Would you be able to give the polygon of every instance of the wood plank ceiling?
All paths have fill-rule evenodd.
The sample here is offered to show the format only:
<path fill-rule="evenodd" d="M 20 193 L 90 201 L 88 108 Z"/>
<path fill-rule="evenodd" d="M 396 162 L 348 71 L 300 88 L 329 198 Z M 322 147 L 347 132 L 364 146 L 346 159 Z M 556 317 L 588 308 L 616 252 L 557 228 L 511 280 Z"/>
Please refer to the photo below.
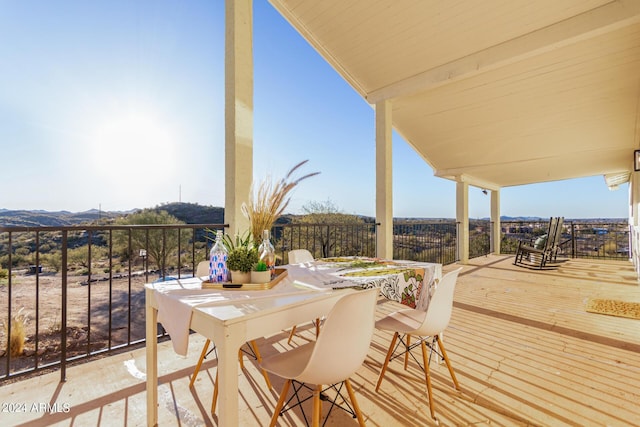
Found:
<path fill-rule="evenodd" d="M 640 148 L 640 0 L 466 0 L 450 1 L 428 0 L 270 0 L 273 5 L 364 99 L 373 104 L 388 99 L 392 104 L 394 127 L 434 170 L 437 176 L 491 189 L 541 182 L 633 171 L 633 150 Z"/>

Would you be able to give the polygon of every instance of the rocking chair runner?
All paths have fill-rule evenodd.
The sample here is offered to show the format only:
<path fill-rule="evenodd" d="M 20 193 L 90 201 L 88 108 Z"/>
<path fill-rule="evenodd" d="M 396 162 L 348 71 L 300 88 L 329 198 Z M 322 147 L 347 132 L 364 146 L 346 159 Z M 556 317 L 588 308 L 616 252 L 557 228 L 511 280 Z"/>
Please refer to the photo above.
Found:
<path fill-rule="evenodd" d="M 541 269 L 550 261 L 556 258 L 563 221 L 563 217 L 552 217 L 550 219 L 547 237 L 542 248 L 524 243 L 521 241 L 519 242 L 514 261 L 514 265 L 527 266 L 532 266 Z"/>

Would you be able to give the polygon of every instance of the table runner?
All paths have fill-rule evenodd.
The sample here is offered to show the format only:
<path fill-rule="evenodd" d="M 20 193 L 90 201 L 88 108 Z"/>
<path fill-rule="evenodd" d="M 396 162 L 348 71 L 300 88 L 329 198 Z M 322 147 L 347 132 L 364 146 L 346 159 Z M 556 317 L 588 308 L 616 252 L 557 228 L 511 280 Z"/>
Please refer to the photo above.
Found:
<path fill-rule="evenodd" d="M 434 287 L 441 276 L 441 265 L 439 264 L 399 260 L 386 260 L 374 258 L 358 257 L 322 258 L 312 262 L 289 266 L 289 274 L 296 278 L 296 282 L 311 283 L 320 288 L 340 288 L 349 287 L 365 288 L 379 287 L 382 295 L 391 300 L 396 301 L 413 308 L 426 310 Z"/>

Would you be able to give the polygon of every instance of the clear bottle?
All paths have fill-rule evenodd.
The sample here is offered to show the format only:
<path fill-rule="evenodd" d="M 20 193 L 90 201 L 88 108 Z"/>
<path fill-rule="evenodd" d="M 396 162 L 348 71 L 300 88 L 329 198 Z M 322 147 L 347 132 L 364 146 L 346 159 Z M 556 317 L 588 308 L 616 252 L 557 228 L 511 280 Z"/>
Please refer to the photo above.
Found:
<path fill-rule="evenodd" d="M 209 280 L 214 283 L 228 282 L 228 271 L 227 264 L 228 250 L 224 243 L 222 230 L 218 230 L 216 236 L 215 242 L 210 251 Z"/>
<path fill-rule="evenodd" d="M 262 243 L 258 246 L 259 259 L 265 262 L 270 272 L 271 278 L 273 279 L 275 275 L 275 249 L 273 245 L 270 241 L 270 234 L 269 230 L 263 230 L 263 238 Z"/>

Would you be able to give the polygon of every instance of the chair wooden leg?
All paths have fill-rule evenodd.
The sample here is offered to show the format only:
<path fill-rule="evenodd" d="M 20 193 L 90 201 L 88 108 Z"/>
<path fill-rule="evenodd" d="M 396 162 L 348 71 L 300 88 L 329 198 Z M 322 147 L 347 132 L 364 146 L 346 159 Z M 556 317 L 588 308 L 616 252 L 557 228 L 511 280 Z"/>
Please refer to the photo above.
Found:
<path fill-rule="evenodd" d="M 284 385 L 278 401 L 274 409 L 274 413 L 270 423 L 270 427 L 274 427 L 277 423 L 278 417 L 286 399 L 287 394 L 291 384 L 293 380 L 287 379 Z"/>
<path fill-rule="evenodd" d="M 427 353 L 427 347 L 423 339 L 421 343 L 422 352 L 425 375 L 426 382 L 428 395 L 429 405 L 431 416 L 434 420 L 436 419 L 435 414 L 432 395 L 432 387 L 431 383 L 429 363 Z"/>
<path fill-rule="evenodd" d="M 257 359 L 258 365 L 260 365 L 262 361 L 261 355 L 254 339 L 249 343 L 252 347 Z M 264 378 L 268 389 L 272 389 L 272 387 L 268 373 L 263 369 L 261 369 Z"/>
<path fill-rule="evenodd" d="M 215 413 L 219 389 L 218 388 L 218 371 L 216 371 L 216 373 L 214 385 L 214 389 L 212 401 L 211 410 L 211 414 L 214 415 Z"/>
<path fill-rule="evenodd" d="M 447 366 L 452 378 L 456 390 L 460 390 L 458 381 L 453 370 L 443 344 L 442 340 L 441 340 L 439 335 L 436 335 L 437 344 L 438 344 L 440 351 L 441 349 L 442 354 Z"/>
<path fill-rule="evenodd" d="M 190 381 L 189 387 L 193 387 L 194 383 L 196 379 L 202 364 L 211 341 L 207 339 L 204 346 L 199 359 L 196 365 L 194 372 Z"/>
<path fill-rule="evenodd" d="M 243 354 L 241 349 L 239 349 L 238 352 L 238 360 L 241 369 L 245 369 L 244 368 Z"/>
<path fill-rule="evenodd" d="M 316 339 L 319 335 L 320 331 L 320 318 L 316 318 L 315 326 L 316 328 Z"/>
<path fill-rule="evenodd" d="M 292 339 L 294 335 L 296 330 L 296 326 L 294 325 L 291 330 L 288 340 L 288 344 L 290 344 Z"/>
<path fill-rule="evenodd" d="M 396 342 L 398 338 L 399 334 L 398 332 L 395 332 L 393 337 L 387 354 L 376 386 L 375 391 L 378 392 L 380 386 L 388 365 L 390 359 L 393 353 L 393 350 Z"/>
<path fill-rule="evenodd" d="M 345 382 L 349 397 L 352 403 L 354 411 L 356 414 L 360 427 L 365 427 L 364 419 L 358 404 L 350 382 L 349 379 L 346 379 Z"/>
<path fill-rule="evenodd" d="M 411 336 L 412 335 L 408 334 L 406 336 L 406 350 L 404 360 L 404 370 L 407 370 L 408 362 L 410 347 L 410 342 Z"/>
<path fill-rule="evenodd" d="M 322 385 L 317 385 L 316 389 L 314 389 L 313 394 L 313 410 L 312 423 L 312 427 L 319 427 L 320 423 L 320 415 L 321 409 L 320 394 L 322 390 Z"/>

